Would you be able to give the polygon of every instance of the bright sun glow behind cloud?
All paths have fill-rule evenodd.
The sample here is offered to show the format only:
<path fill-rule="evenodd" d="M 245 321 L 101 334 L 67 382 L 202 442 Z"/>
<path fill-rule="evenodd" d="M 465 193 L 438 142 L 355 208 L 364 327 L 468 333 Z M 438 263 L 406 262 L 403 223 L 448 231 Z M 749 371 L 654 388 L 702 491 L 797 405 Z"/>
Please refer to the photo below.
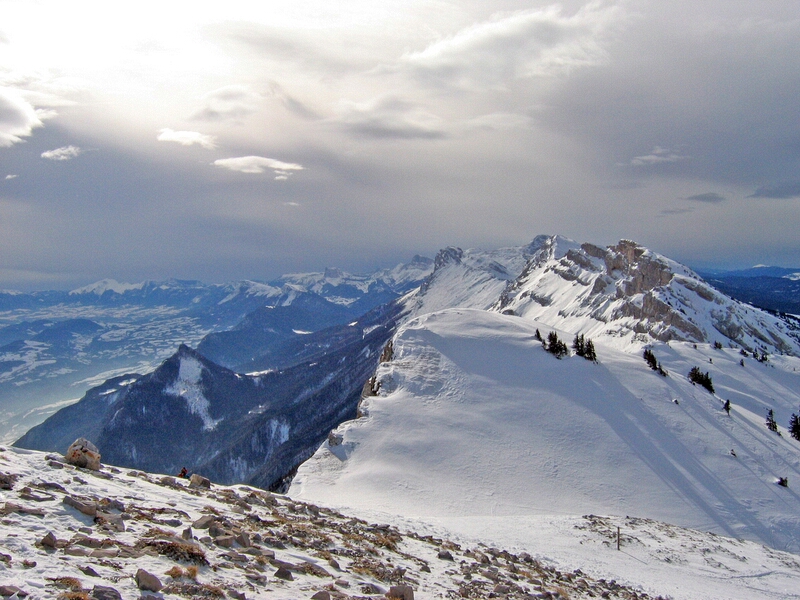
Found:
<path fill-rule="evenodd" d="M 166 276 L 229 278 L 235 265 L 242 277 L 254 277 L 253 269 L 318 268 L 318 255 L 344 267 L 358 268 L 378 247 L 388 262 L 435 251 L 445 243 L 488 246 L 523 242 L 542 231 L 605 244 L 629 237 L 666 254 L 715 261 L 748 254 L 747 248 L 771 248 L 772 256 L 799 255 L 797 194 L 800 151 L 791 141 L 800 137 L 800 3 L 784 0 L 750 3 L 635 0 L 462 0 L 244 2 L 207 3 L 148 1 L 134 3 L 0 0 L 0 154 L 10 179 L 0 179 L 0 252 L 17 272 L 50 273 L 89 263 L 99 277 L 151 278 L 153 265 L 162 265 Z M 116 228 L 125 221 L 123 233 L 87 244 L 98 226 Z M 78 158 L 65 150 L 46 155 L 75 160 L 41 160 L 42 154 L 69 147 L 85 149 Z M 167 224 L 179 221 L 186 227 L 178 236 Z M 719 234 L 708 236 L 709 221 Z"/>

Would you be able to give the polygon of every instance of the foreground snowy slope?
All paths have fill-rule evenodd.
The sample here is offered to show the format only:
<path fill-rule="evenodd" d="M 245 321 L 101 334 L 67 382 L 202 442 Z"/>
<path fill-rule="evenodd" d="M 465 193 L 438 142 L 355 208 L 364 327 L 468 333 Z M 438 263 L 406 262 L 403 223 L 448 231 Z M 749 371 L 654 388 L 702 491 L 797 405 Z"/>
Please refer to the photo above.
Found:
<path fill-rule="evenodd" d="M 657 600 L 681 582 L 698 598 L 795 598 L 800 568 L 796 557 L 749 542 L 739 542 L 646 520 L 581 517 L 518 521 L 518 530 L 525 535 L 536 531 L 536 541 L 519 549 L 497 547 L 491 542 L 496 520 L 480 521 L 490 536 L 466 539 L 442 527 L 393 517 L 376 523 L 246 486 L 194 485 L 181 479 L 106 466 L 96 472 L 64 464 L 62 456 L 0 447 L 0 496 L 3 527 L 0 531 L 0 595 L 38 600 L 48 598 L 198 598 L 343 600 L 393 597 L 427 599 L 500 597 L 510 600 L 537 598 L 623 598 L 627 600 Z M 621 548 L 617 552 L 613 534 L 617 525 L 622 526 Z"/>
<path fill-rule="evenodd" d="M 764 543 L 783 550 L 800 551 L 800 497 L 793 488 L 800 483 L 800 444 L 784 431 L 792 411 L 800 404 L 800 359 L 774 356 L 767 364 L 743 358 L 737 351 L 687 343 L 656 344 L 653 351 L 671 376 L 664 378 L 648 368 L 640 354 L 625 353 L 596 340 L 599 365 L 575 356 L 558 361 L 534 338 L 537 327 L 545 337 L 551 328 L 516 317 L 471 309 L 451 309 L 418 317 L 402 327 L 394 339 L 394 358 L 379 367 L 380 394 L 365 401 L 367 416 L 342 425 L 314 457 L 302 466 L 289 491 L 294 497 L 426 518 L 513 517 L 546 514 L 582 515 L 588 513 L 645 517 Z M 690 383 L 685 375 L 695 365 L 710 373 L 718 396 Z M 785 435 L 779 436 L 765 428 L 765 413 L 771 407 Z M 724 398 L 734 404 L 729 416 L 723 409 Z M 779 477 L 788 477 L 789 488 L 776 485 Z"/>

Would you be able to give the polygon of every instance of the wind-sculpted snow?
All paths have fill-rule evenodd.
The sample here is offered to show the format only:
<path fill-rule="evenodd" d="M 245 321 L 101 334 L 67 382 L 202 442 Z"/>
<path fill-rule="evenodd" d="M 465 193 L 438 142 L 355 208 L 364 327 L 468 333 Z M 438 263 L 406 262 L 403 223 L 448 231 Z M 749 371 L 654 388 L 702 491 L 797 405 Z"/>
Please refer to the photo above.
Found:
<path fill-rule="evenodd" d="M 326 443 L 299 471 L 290 492 L 303 499 L 325 499 L 338 505 L 430 518 L 514 517 L 543 514 L 604 514 L 646 517 L 764 543 L 776 548 L 800 551 L 800 497 L 792 488 L 800 483 L 800 446 L 783 429 L 800 403 L 800 359 L 774 356 L 767 364 L 744 358 L 737 351 L 687 343 L 654 344 L 653 351 L 670 376 L 664 378 L 648 368 L 640 354 L 624 352 L 597 340 L 598 364 L 574 356 L 560 360 L 545 351 L 535 336 L 537 327 L 545 338 L 551 328 L 539 322 L 479 310 L 451 309 L 421 316 L 402 326 L 394 339 L 394 359 L 380 366 L 377 375 L 381 391 L 364 406 L 367 417 L 343 424 L 337 430 L 343 451 Z M 711 373 L 718 396 L 690 383 L 685 376 L 694 364 Z M 772 408 L 785 434 L 780 437 L 764 426 L 766 408 Z M 726 397 L 733 404 L 730 416 L 722 409 Z M 788 477 L 789 489 L 777 485 L 778 477 Z"/>

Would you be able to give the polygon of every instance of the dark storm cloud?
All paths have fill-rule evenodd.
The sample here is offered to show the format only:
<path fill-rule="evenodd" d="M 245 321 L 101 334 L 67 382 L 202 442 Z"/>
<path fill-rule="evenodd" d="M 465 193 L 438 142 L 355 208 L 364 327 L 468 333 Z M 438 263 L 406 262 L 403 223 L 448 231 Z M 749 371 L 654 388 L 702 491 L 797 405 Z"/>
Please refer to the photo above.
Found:
<path fill-rule="evenodd" d="M 771 9 L 788 3 L 764 3 L 762 12 L 749 3 L 651 3 L 647 3 L 647 17 L 634 22 L 608 50 L 609 60 L 590 69 L 576 71 L 550 94 L 540 115 L 541 122 L 596 149 L 598 169 L 616 166 L 621 176 L 635 175 L 619 170 L 619 164 L 644 167 L 660 166 L 661 171 L 652 174 L 695 178 L 738 185 L 756 185 L 765 180 L 779 180 L 800 169 L 800 40 L 800 19 L 770 17 Z M 641 148 L 670 149 L 670 153 L 641 153 Z"/>
<path fill-rule="evenodd" d="M 787 181 L 781 183 L 759 187 L 754 193 L 747 197 L 754 198 L 787 199 L 800 198 L 800 181 Z"/>
<path fill-rule="evenodd" d="M 683 199 L 687 200 L 708 203 L 719 203 L 724 201 L 727 199 L 725 197 L 717 193 L 711 192 L 690 196 Z"/>

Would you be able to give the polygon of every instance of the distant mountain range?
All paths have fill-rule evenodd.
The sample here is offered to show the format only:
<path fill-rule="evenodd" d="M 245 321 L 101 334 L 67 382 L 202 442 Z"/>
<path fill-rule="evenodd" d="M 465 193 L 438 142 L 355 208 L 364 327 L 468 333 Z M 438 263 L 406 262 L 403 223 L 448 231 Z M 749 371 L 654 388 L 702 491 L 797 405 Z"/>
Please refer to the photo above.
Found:
<path fill-rule="evenodd" d="M 125 285 L 109 279 L 69 292 L 0 292 L 0 440 L 13 440 L 70 399 L 74 400 L 91 387 L 119 374 L 151 372 L 181 344 L 200 346 L 205 354 L 229 368 L 272 350 L 279 345 L 333 325 L 351 322 L 371 309 L 398 297 L 416 286 L 432 270 L 432 260 L 416 256 L 410 263 L 364 275 L 353 275 L 334 268 L 323 272 L 286 275 L 267 284 L 248 281 L 220 284 L 173 280 Z"/>
<path fill-rule="evenodd" d="M 359 401 L 392 384 L 369 382 L 382 354 L 386 361 L 392 353 L 384 348 L 399 327 L 442 310 L 475 309 L 538 324 L 568 336 L 583 334 L 618 352 L 638 354 L 644 346 L 670 343 L 711 344 L 761 359 L 766 355 L 800 355 L 800 339 L 793 323 L 732 300 L 713 289 L 689 269 L 627 240 L 606 249 L 554 236 L 540 236 L 526 246 L 487 251 L 446 248 L 433 260 L 433 269 L 418 288 L 351 321 L 312 331 L 319 323 L 351 318 L 347 311 L 355 302 L 326 302 L 308 286 L 280 296 L 286 300 L 256 309 L 229 331 L 206 336 L 195 351 L 184 345 L 150 374 L 107 383 L 28 432 L 16 445 L 50 451 L 89 431 L 112 462 L 126 466 L 170 473 L 184 466 L 226 483 L 243 482 L 279 490 L 297 468 L 342 421 L 355 417 Z M 485 335 L 504 337 L 502 329 Z"/>
<path fill-rule="evenodd" d="M 722 292 L 737 299 L 771 311 L 796 315 L 800 315 L 800 268 L 788 268 L 759 266 L 744 270 L 730 271 L 699 271 L 705 280 Z"/>

